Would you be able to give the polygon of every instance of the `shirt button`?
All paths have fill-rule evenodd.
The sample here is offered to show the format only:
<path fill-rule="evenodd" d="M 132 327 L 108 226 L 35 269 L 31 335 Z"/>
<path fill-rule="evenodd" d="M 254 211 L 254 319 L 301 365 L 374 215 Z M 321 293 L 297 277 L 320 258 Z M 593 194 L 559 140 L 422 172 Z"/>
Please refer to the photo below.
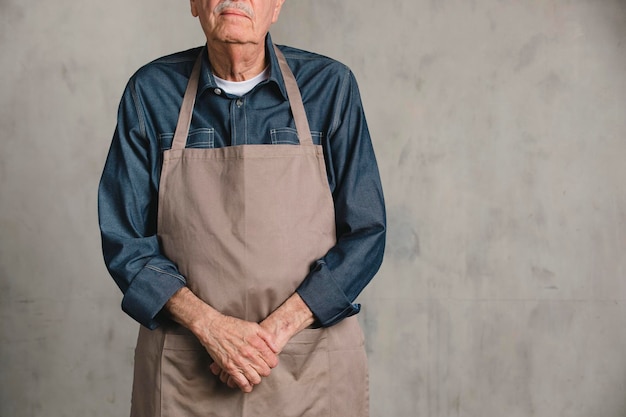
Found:
<path fill-rule="evenodd" d="M 239 98 L 236 102 L 236 104 L 239 108 L 240 107 L 243 105 L 243 101 L 240 99 Z"/>
<path fill-rule="evenodd" d="M 221 95 L 222 92 L 220 88 L 216 88 L 215 87 L 214 92 L 216 95 Z"/>

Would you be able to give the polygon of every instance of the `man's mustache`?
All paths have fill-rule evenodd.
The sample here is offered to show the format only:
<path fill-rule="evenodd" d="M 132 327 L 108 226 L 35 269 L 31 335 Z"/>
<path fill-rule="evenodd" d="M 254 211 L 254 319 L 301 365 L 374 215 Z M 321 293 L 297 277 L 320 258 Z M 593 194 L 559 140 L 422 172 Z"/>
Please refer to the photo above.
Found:
<path fill-rule="evenodd" d="M 248 4 L 236 1 L 229 0 L 225 0 L 216 7 L 214 11 L 215 14 L 219 14 L 227 9 L 236 9 L 241 11 L 245 13 L 248 17 L 252 18 L 255 14 Z"/>

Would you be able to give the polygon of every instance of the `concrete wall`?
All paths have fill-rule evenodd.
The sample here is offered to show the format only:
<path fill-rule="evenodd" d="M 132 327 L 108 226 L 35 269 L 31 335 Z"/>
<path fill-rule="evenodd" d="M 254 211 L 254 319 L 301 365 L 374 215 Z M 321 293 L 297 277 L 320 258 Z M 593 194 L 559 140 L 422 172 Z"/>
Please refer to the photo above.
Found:
<path fill-rule="evenodd" d="M 626 416 L 626 163 L 626 2 L 619 0 L 432 1 L 289 0 L 273 33 L 276 41 L 327 54 L 349 64 L 359 80 L 384 183 L 389 213 L 388 255 L 380 273 L 361 298 L 371 365 L 372 417 Z M 122 416 L 129 408 L 132 354 L 137 326 L 119 310 L 120 294 L 102 265 L 96 215 L 97 182 L 114 127 L 117 104 L 126 80 L 136 68 L 154 57 L 203 43 L 202 35 L 185 2 L 153 0 L 104 2 L 57 0 L 26 2 L 0 0 L 0 367 L 0 417 Z"/>

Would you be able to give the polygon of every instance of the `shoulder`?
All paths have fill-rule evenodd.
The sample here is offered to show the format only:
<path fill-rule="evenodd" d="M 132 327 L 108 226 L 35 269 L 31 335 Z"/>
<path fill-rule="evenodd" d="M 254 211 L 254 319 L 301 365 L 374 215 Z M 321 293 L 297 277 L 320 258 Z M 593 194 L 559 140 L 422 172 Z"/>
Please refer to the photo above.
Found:
<path fill-rule="evenodd" d="M 307 71 L 320 71 L 334 73 L 338 75 L 344 75 L 350 72 L 350 69 L 344 64 L 332 58 L 317 53 L 283 45 L 277 45 L 277 46 L 285 56 L 287 61 L 294 72 L 295 73 L 300 70 Z"/>
<path fill-rule="evenodd" d="M 348 66 L 332 58 L 316 53 L 282 45 L 277 45 L 286 58 L 288 64 L 297 80 L 303 96 L 310 94 L 324 94 L 329 98 L 329 94 L 333 97 L 342 98 L 349 85 L 356 83 L 353 73 Z"/>
<path fill-rule="evenodd" d="M 178 84 L 182 82 L 186 83 L 187 81 L 195 60 L 203 47 L 198 47 L 167 55 L 154 60 L 142 66 L 134 73 L 130 79 L 130 83 L 137 88 L 152 88 L 157 85 L 161 85 L 171 83 Z"/>

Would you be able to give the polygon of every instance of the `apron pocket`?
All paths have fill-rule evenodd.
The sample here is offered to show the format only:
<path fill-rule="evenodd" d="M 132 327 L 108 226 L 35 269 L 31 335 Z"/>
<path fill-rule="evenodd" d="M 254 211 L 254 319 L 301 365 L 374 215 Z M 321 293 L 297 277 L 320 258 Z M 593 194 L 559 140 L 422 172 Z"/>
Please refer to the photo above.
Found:
<path fill-rule="evenodd" d="M 272 372 L 271 376 L 254 389 L 253 394 L 249 399 L 250 410 L 266 410 L 257 415 L 278 415 L 286 417 L 310 416 L 314 417 L 330 415 L 329 389 L 330 375 L 328 349 L 328 343 L 325 329 L 305 329 L 295 336 L 285 347 L 279 356 L 279 365 Z"/>
<path fill-rule="evenodd" d="M 175 334 L 169 333 L 165 337 L 161 362 L 162 398 L 161 396 L 162 417 L 185 416 L 194 416 L 221 417 L 238 409 L 241 405 L 241 399 L 237 390 L 233 390 L 222 384 L 218 377 L 214 376 L 209 369 L 212 359 L 201 344 L 191 333 L 185 334 Z"/>
<path fill-rule="evenodd" d="M 329 352 L 329 362 L 332 373 L 330 377 L 332 389 L 330 393 L 330 399 L 332 406 L 332 416 L 351 417 L 367 417 L 369 413 L 369 386 L 368 363 L 364 343 L 364 337 L 356 315 L 345 319 L 336 325 L 328 328 Z"/>

